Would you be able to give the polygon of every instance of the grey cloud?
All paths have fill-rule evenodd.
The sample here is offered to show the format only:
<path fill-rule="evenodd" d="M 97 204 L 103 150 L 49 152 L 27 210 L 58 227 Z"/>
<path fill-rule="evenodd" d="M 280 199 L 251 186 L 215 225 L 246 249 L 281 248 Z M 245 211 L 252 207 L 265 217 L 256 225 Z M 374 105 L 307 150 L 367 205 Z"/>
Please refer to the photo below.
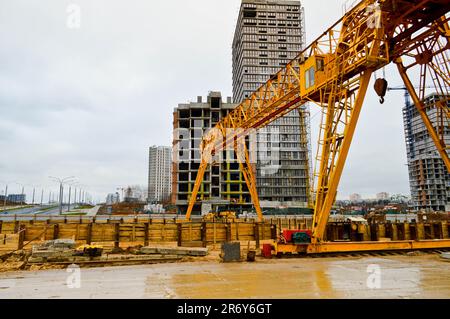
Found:
<path fill-rule="evenodd" d="M 0 180 L 18 180 L 24 183 L 53 187 L 47 175 L 76 176 L 99 200 L 119 186 L 131 184 L 146 184 L 147 170 L 147 148 L 151 145 L 171 145 L 173 107 L 212 90 L 221 90 L 224 96 L 231 96 L 231 46 L 240 0 L 145 1 L 78 0 L 74 1 L 48 0 L 40 1 L 4 0 L 0 5 Z M 402 96 L 392 97 L 381 112 L 376 99 L 371 93 L 362 118 L 341 184 L 341 196 L 355 192 L 369 195 L 389 188 L 397 192 L 407 192 L 407 180 L 403 165 L 405 158 L 401 143 L 402 125 L 398 110 L 402 105 Z M 342 1 L 327 1 L 326 11 L 322 1 L 305 0 L 307 36 L 310 41 L 341 16 Z M 80 5 L 82 12 L 81 29 L 73 30 L 66 27 L 66 7 L 70 2 Z M 384 145 L 376 146 L 367 144 L 368 137 L 375 134 L 383 136 Z M 391 156 L 380 158 L 378 154 L 387 149 Z M 383 171 L 387 159 L 390 163 L 390 171 Z M 374 117 L 381 117 L 376 123 Z"/>

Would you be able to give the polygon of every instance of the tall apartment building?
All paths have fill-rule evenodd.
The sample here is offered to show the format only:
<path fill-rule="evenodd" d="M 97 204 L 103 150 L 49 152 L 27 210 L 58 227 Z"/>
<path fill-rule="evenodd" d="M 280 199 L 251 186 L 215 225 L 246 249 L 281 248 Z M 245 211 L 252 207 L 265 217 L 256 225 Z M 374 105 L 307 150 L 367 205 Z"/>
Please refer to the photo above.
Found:
<path fill-rule="evenodd" d="M 158 202 L 169 201 L 171 194 L 171 189 L 172 185 L 171 180 L 172 176 L 171 172 L 172 164 L 172 151 L 171 147 L 163 146 L 153 146 L 149 148 L 149 164 L 148 187 L 148 196 L 147 200 L 150 202 Z"/>
<path fill-rule="evenodd" d="M 362 196 L 359 194 L 356 193 L 349 195 L 349 200 L 352 202 L 357 202 L 362 200 Z"/>
<path fill-rule="evenodd" d="M 24 194 L 9 194 L 7 197 L 7 201 L 10 203 L 26 203 L 26 195 Z"/>
<path fill-rule="evenodd" d="M 234 102 L 240 103 L 247 98 L 262 85 L 273 75 L 299 54 L 304 46 L 304 19 L 303 8 L 299 1 L 272 0 L 243 0 L 241 5 L 233 42 L 233 88 Z M 257 153 L 258 157 L 257 172 L 257 185 L 262 207 L 274 207 L 286 205 L 290 207 L 302 207 L 307 205 L 310 181 L 310 160 L 308 143 L 309 137 L 309 117 L 305 111 L 302 116 L 295 110 L 282 118 L 278 119 L 265 128 L 258 131 L 257 138 Z"/>
<path fill-rule="evenodd" d="M 379 200 L 385 201 L 390 199 L 390 197 L 389 193 L 385 192 L 381 192 L 376 194 L 376 199 Z"/>
<path fill-rule="evenodd" d="M 197 97 L 197 101 L 178 105 L 173 114 L 173 126 L 174 130 L 173 143 L 172 203 L 176 205 L 181 212 L 186 212 L 188 203 L 194 185 L 201 159 L 200 144 L 203 134 L 209 129 L 214 126 L 236 106 L 229 96 L 224 103 L 220 92 L 210 92 L 205 102 L 201 96 Z M 199 200 L 194 208 L 194 213 L 206 213 L 217 206 L 227 206 L 237 211 L 251 207 L 251 199 L 244 179 L 233 151 L 222 151 L 223 160 L 210 165 L 204 175 L 204 181 L 198 194 Z"/>
<path fill-rule="evenodd" d="M 415 106 L 411 103 L 407 102 L 403 110 L 409 174 L 410 186 L 413 205 L 413 209 L 418 210 L 445 211 L 450 212 L 450 176 L 443 161 L 438 152 L 435 145 L 417 111 Z M 446 123 L 445 120 L 441 122 L 441 116 L 445 116 L 438 111 L 434 104 L 441 99 L 439 95 L 433 94 L 424 98 L 428 116 L 435 127 L 439 127 L 441 123 Z M 450 125 L 446 125 L 443 131 L 446 145 L 450 145 Z M 450 108 L 450 102 L 447 98 L 447 104 Z"/>
<path fill-rule="evenodd" d="M 120 195 L 117 191 L 116 193 L 111 193 L 107 195 L 106 200 L 106 205 L 111 205 L 116 204 L 120 202 Z"/>

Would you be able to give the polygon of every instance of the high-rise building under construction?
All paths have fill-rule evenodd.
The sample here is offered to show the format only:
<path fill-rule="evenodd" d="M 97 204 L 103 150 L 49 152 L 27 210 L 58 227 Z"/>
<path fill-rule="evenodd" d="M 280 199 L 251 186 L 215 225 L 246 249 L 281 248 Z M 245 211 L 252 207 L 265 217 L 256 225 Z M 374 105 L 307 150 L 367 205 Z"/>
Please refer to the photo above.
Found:
<path fill-rule="evenodd" d="M 196 102 L 183 103 L 174 109 L 173 118 L 173 133 L 172 202 L 183 214 L 187 209 L 188 205 L 201 160 L 200 143 L 204 134 L 232 111 L 236 107 L 230 96 L 223 100 L 221 92 L 210 92 L 205 100 L 199 95 Z M 223 151 L 223 161 L 212 163 L 205 173 L 198 196 L 199 204 L 193 208 L 195 213 L 207 213 L 218 207 L 228 207 L 236 211 L 251 210 L 251 198 L 239 165 L 232 151 Z"/>
<path fill-rule="evenodd" d="M 233 88 L 234 102 L 239 103 L 248 98 L 263 84 L 300 53 L 305 44 L 303 7 L 299 1 L 271 0 L 242 0 L 233 42 Z M 276 120 L 266 128 L 258 131 L 257 136 L 257 150 L 258 162 L 256 166 L 258 194 L 260 198 L 262 207 L 275 207 L 279 206 L 302 207 L 307 206 L 310 183 L 310 160 L 308 143 L 309 139 L 309 117 L 307 112 L 294 111 Z"/>
<path fill-rule="evenodd" d="M 417 210 L 438 211 L 450 211 L 450 175 L 430 135 L 415 106 L 408 99 L 403 110 L 409 174 L 410 186 L 413 205 L 413 209 Z M 434 127 L 437 127 L 439 132 L 443 135 L 446 145 L 450 145 L 450 125 L 444 125 L 449 122 L 445 120 L 446 114 L 442 114 L 439 108 L 434 105 L 441 100 L 439 95 L 431 94 L 425 98 L 426 111 Z"/>

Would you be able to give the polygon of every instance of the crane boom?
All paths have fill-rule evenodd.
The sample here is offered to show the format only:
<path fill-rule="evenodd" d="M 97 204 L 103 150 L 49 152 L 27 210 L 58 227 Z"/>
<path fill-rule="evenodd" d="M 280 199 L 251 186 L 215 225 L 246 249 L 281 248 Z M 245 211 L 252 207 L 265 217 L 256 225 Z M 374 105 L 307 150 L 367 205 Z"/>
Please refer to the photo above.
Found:
<path fill-rule="evenodd" d="M 336 197 L 337 189 L 372 74 L 377 70 L 393 62 L 397 64 L 399 72 L 419 111 L 449 171 L 450 162 L 445 144 L 428 118 L 420 98 L 426 85 L 427 73 L 431 74 L 433 82 L 446 99 L 439 105 L 448 109 L 449 89 L 450 85 L 448 52 L 450 48 L 449 20 L 446 16 L 450 10 L 450 2 L 446 0 L 362 0 L 295 58 L 225 117 L 212 129 L 203 136 L 201 147 L 202 158 L 190 199 L 186 219 L 190 218 L 206 168 L 222 150 L 231 148 L 235 150 L 240 167 L 250 192 L 254 206 L 260 220 L 263 218 L 257 193 L 255 174 L 249 160 L 245 138 L 253 130 L 261 128 L 310 101 L 320 107 L 323 113 L 319 141 L 316 171 L 315 204 L 312 244 L 320 244 L 323 238 L 331 207 Z M 417 66 L 421 69 L 420 93 L 417 94 L 407 74 L 408 70 Z"/>

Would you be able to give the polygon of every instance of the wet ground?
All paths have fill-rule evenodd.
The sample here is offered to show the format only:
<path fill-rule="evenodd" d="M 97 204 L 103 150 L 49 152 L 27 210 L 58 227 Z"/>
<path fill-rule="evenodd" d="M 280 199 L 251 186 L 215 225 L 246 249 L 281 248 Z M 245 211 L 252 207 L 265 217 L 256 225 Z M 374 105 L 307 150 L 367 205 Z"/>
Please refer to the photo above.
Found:
<path fill-rule="evenodd" d="M 225 264 L 214 261 L 99 268 L 81 269 L 79 275 L 76 271 L 58 270 L 32 271 L 0 273 L 0 299 L 11 298 L 416 298 L 450 298 L 450 262 L 442 260 L 439 255 L 426 255 L 424 256 L 404 256 L 349 258 L 322 258 L 258 260 L 254 263 L 239 263 Z M 79 282 L 82 286 L 77 288 Z"/>

